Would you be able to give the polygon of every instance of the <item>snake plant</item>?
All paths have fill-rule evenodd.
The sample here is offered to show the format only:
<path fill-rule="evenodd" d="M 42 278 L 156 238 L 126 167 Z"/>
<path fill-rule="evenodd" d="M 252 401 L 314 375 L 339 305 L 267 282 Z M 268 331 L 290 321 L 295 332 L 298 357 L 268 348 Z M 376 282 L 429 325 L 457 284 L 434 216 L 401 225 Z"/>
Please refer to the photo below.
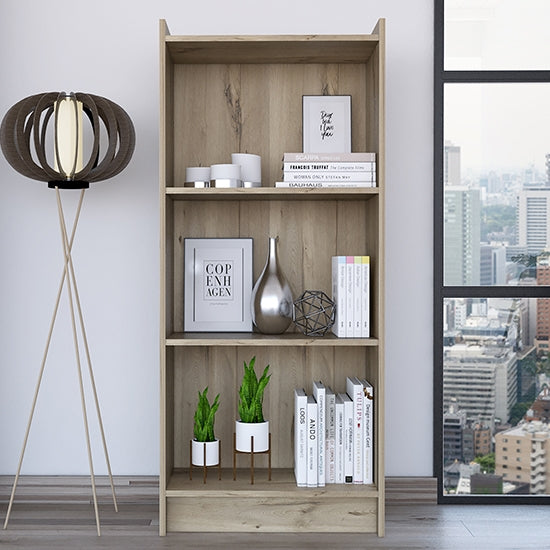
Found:
<path fill-rule="evenodd" d="M 215 414 L 219 406 L 219 393 L 215 398 L 211 406 L 207 396 L 208 388 L 207 386 L 203 392 L 204 393 L 198 392 L 198 402 L 194 417 L 194 438 L 200 442 L 210 442 L 215 440 L 214 431 L 214 426 Z"/>
<path fill-rule="evenodd" d="M 248 423 L 257 423 L 264 422 L 262 407 L 264 391 L 272 375 L 268 373 L 269 365 L 266 366 L 260 378 L 258 379 L 254 369 L 255 359 L 253 356 L 248 365 L 244 361 L 244 374 L 241 386 L 239 392 L 239 401 L 238 410 L 241 422 Z"/>

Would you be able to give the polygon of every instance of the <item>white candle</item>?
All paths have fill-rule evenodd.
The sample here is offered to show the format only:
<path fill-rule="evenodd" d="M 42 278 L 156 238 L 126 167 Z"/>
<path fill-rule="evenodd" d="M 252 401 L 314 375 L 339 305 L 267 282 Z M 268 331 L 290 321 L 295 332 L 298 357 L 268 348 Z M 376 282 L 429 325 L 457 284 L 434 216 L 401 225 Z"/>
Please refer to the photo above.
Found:
<path fill-rule="evenodd" d="M 186 170 L 186 182 L 199 182 L 210 181 L 210 167 L 187 167 Z"/>
<path fill-rule="evenodd" d="M 76 173 L 82 170 L 83 165 L 82 128 L 82 102 L 78 101 L 73 97 L 68 96 L 56 103 L 55 132 L 55 146 L 57 149 L 57 155 L 54 150 L 55 162 L 55 169 L 60 172 L 63 177 L 67 179 L 72 179 Z"/>
<path fill-rule="evenodd" d="M 242 187 L 241 166 L 236 164 L 215 164 L 210 167 L 210 173 L 211 185 L 217 187 Z"/>
<path fill-rule="evenodd" d="M 244 153 L 234 153 L 231 155 L 233 164 L 240 165 L 241 167 L 241 173 L 243 182 L 246 187 L 252 187 L 261 186 L 261 158 L 259 155 Z"/>

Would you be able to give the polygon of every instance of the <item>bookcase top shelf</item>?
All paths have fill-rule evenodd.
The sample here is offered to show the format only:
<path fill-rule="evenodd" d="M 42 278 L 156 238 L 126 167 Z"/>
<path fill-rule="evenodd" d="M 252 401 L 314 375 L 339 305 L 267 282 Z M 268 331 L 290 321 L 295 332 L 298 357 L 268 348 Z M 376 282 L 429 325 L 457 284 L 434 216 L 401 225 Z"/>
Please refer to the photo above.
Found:
<path fill-rule="evenodd" d="M 166 36 L 167 49 L 174 63 L 201 64 L 218 63 L 364 63 L 371 57 L 379 42 L 379 35 L 303 35 L 217 36 Z"/>

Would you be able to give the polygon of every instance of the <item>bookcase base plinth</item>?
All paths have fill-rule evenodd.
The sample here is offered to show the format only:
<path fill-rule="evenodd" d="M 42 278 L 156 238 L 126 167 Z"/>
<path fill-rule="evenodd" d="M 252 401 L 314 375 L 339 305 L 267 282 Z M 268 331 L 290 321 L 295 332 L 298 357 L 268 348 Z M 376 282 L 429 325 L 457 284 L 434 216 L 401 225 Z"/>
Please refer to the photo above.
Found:
<path fill-rule="evenodd" d="M 204 495 L 200 499 L 192 497 L 175 497 L 167 500 L 167 530 L 177 532 L 319 532 L 377 532 L 377 499 L 331 497 L 324 494 L 322 498 L 305 493 L 282 497 L 248 496 L 228 498 L 221 494 Z M 326 518 L 332 518 L 329 523 Z"/>

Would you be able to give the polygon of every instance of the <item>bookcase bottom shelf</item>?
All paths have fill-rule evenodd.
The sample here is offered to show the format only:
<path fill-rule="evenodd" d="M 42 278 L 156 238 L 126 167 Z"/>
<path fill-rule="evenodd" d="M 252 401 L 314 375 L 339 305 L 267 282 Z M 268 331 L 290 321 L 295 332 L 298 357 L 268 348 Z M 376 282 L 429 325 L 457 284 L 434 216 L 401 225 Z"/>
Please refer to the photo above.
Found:
<path fill-rule="evenodd" d="M 276 469 L 272 471 L 272 481 L 267 481 L 267 471 L 259 469 L 255 472 L 255 483 L 251 486 L 249 470 L 238 470 L 236 482 L 231 469 L 222 470 L 222 481 L 218 480 L 217 470 L 211 469 L 206 484 L 202 480 L 202 475 L 193 476 L 193 481 L 189 481 L 188 470 L 172 474 L 166 493 L 167 531 L 190 532 L 202 531 L 209 532 L 376 532 L 378 523 L 378 492 L 374 486 L 332 485 L 315 488 L 297 488 L 291 470 Z"/>

